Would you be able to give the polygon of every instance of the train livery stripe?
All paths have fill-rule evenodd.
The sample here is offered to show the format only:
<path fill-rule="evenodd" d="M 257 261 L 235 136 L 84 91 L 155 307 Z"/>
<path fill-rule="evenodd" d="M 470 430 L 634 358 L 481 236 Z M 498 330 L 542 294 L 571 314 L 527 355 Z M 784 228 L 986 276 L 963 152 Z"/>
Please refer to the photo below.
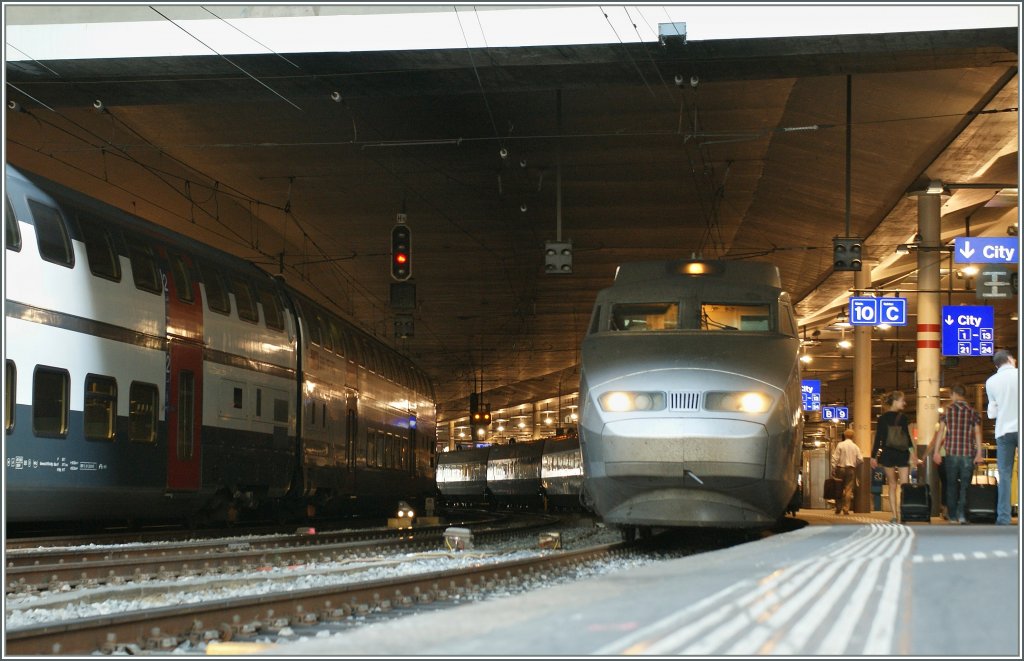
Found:
<path fill-rule="evenodd" d="M 5 307 L 5 312 L 7 317 L 45 325 L 149 349 L 165 351 L 167 346 L 166 338 L 143 333 L 111 324 L 66 313 L 48 310 L 7 299 Z"/>
<path fill-rule="evenodd" d="M 115 325 L 74 315 L 41 308 L 10 300 L 6 300 L 5 312 L 7 317 L 45 325 L 104 339 L 123 343 L 147 349 L 166 351 L 168 342 L 165 338 L 136 331 Z M 283 378 L 294 379 L 296 370 L 217 350 L 206 348 L 203 355 L 205 361 Z"/>

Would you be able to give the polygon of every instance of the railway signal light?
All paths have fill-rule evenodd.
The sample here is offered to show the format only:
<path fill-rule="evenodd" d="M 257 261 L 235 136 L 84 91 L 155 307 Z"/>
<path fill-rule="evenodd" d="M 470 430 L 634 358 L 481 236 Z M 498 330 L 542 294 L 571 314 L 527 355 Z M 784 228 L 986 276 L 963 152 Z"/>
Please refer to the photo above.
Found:
<path fill-rule="evenodd" d="M 861 271 L 862 267 L 862 248 L 864 239 L 852 237 L 833 237 L 833 267 L 835 271 Z"/>
<path fill-rule="evenodd" d="M 478 393 L 472 393 L 470 399 L 470 424 L 473 437 L 477 440 L 485 439 L 491 423 L 491 415 L 489 403 L 484 403 L 480 401 Z"/>
<path fill-rule="evenodd" d="M 411 230 L 404 222 L 405 218 L 404 214 L 399 214 L 399 222 L 391 231 L 391 275 L 395 280 L 402 281 L 410 279 L 412 266 L 411 243 Z"/>
<path fill-rule="evenodd" d="M 545 272 L 551 274 L 568 274 L 572 273 L 572 245 L 571 241 L 565 242 L 557 241 L 545 241 Z"/>

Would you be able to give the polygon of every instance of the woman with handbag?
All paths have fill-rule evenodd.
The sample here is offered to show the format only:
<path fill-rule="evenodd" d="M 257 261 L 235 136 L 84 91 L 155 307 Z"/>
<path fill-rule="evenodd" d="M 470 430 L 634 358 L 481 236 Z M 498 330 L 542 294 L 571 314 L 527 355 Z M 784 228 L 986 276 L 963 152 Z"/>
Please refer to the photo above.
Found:
<path fill-rule="evenodd" d="M 892 516 L 891 523 L 897 523 L 900 519 L 899 499 L 902 485 L 908 482 L 912 446 L 908 417 L 902 412 L 906 405 L 905 394 L 900 391 L 893 391 L 884 398 L 888 410 L 879 415 L 871 458 L 871 467 L 876 468 L 879 464 L 883 467 L 888 485 L 889 499 Z"/>

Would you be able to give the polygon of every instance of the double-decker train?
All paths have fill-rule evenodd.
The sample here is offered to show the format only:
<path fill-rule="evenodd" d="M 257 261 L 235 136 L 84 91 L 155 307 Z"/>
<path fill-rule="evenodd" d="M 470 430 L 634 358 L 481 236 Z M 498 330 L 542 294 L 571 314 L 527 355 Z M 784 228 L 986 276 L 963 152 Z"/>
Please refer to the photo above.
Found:
<path fill-rule="evenodd" d="M 793 308 L 774 265 L 750 261 L 680 261 L 622 264 L 612 285 L 598 294 L 581 352 L 580 438 L 584 467 L 584 497 L 607 523 L 620 526 L 628 539 L 654 527 L 768 528 L 795 506 L 801 458 L 802 426 L 799 344 Z"/>
<path fill-rule="evenodd" d="M 279 516 L 370 508 L 389 510 L 402 499 L 414 503 L 435 492 L 435 405 L 432 386 L 425 374 L 400 353 L 251 264 L 8 164 L 5 193 L 5 506 L 7 522 L 172 519 L 232 520 L 245 510 L 268 510 Z"/>
<path fill-rule="evenodd" d="M 564 435 L 541 440 L 459 450 L 441 453 L 438 458 L 437 475 L 438 490 L 446 504 L 467 506 L 476 505 L 553 509 L 580 509 L 580 495 L 583 477 L 583 469 L 578 437 L 574 435 Z"/>

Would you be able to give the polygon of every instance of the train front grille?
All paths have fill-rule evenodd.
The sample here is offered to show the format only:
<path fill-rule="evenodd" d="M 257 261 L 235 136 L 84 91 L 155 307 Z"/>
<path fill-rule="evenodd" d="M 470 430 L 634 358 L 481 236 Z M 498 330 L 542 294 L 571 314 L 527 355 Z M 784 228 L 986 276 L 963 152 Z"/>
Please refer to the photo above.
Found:
<path fill-rule="evenodd" d="M 670 392 L 668 395 L 668 408 L 673 411 L 695 411 L 699 410 L 700 402 L 700 392 Z"/>

